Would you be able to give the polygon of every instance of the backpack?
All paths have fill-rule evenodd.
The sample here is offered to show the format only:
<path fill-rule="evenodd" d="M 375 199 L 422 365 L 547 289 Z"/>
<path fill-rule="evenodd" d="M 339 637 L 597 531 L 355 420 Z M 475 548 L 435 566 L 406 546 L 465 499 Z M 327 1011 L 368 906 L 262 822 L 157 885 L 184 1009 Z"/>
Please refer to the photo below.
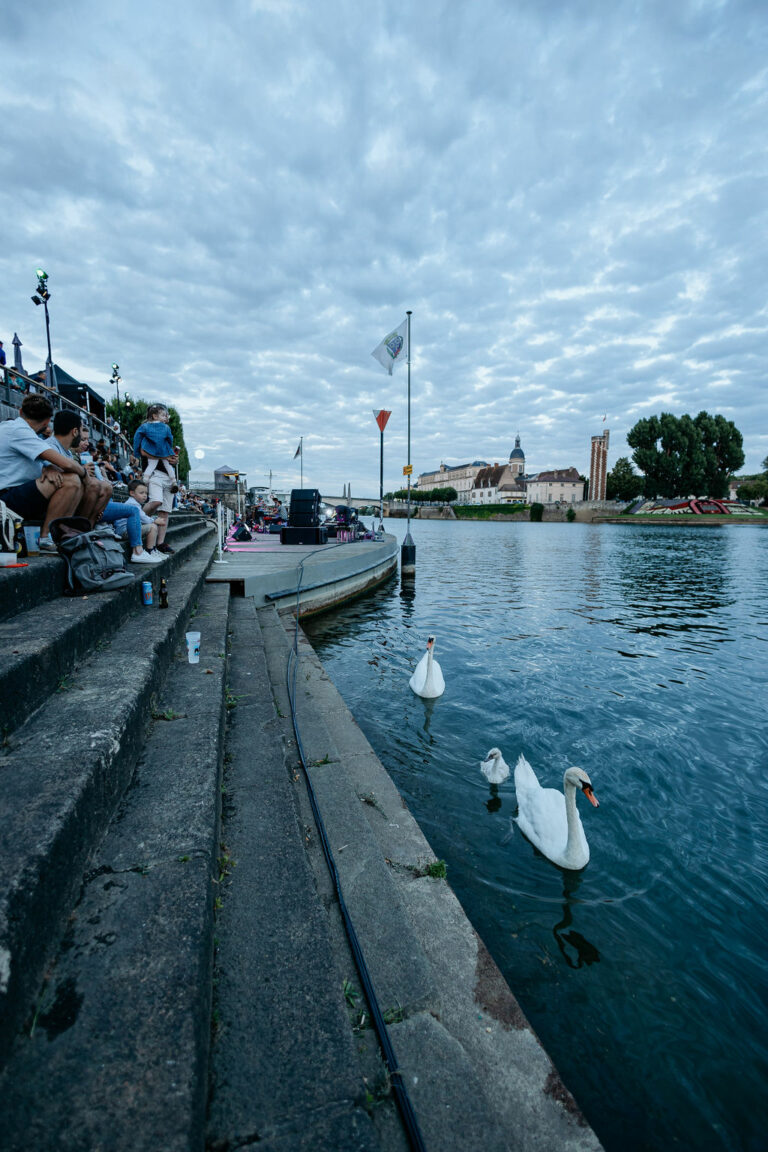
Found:
<path fill-rule="evenodd" d="M 127 570 L 122 543 L 109 526 L 103 525 L 91 530 L 90 522 L 83 517 L 74 516 L 55 519 L 50 523 L 50 535 L 59 553 L 67 563 L 67 571 L 70 594 L 76 590 L 76 585 L 86 591 L 110 591 L 123 588 L 134 583 L 134 575 Z"/>
<path fill-rule="evenodd" d="M 6 506 L 6 504 L 0 499 L 0 551 L 6 553 L 15 553 L 16 549 L 15 536 L 17 527 L 21 525 L 23 518 Z"/>

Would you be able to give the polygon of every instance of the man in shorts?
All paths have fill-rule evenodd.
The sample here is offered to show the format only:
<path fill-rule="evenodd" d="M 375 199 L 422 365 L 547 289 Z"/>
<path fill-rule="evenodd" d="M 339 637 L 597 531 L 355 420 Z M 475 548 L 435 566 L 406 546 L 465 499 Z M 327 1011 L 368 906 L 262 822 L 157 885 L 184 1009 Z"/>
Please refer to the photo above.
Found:
<path fill-rule="evenodd" d="M 77 514 L 87 517 L 93 525 L 96 513 L 94 495 L 86 486 L 87 469 L 77 461 L 53 449 L 37 434 L 47 430 L 54 410 L 45 395 L 29 394 L 22 402 L 18 418 L 0 423 L 0 499 L 13 511 L 28 521 L 41 521 L 40 553 L 57 553 L 49 534 L 50 520 Z"/>

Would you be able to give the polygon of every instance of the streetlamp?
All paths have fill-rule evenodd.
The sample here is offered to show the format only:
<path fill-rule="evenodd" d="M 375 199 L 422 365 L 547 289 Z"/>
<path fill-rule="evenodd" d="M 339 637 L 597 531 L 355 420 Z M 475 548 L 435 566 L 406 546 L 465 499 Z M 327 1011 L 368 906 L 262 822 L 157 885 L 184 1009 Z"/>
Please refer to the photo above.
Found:
<path fill-rule="evenodd" d="M 121 378 L 119 374 L 119 367 L 116 363 L 112 363 L 112 375 L 110 379 L 110 383 L 116 390 L 118 414 L 118 419 L 122 429 L 123 422 L 122 411 L 120 402 L 119 383 L 121 382 Z"/>
<path fill-rule="evenodd" d="M 35 269 L 38 280 L 36 292 L 31 298 L 36 307 L 43 304 L 45 315 L 48 356 L 46 361 L 45 372 L 46 386 L 50 389 L 58 390 L 56 378 L 52 360 L 48 303 L 50 293 L 47 287 L 48 275 L 43 269 Z"/>

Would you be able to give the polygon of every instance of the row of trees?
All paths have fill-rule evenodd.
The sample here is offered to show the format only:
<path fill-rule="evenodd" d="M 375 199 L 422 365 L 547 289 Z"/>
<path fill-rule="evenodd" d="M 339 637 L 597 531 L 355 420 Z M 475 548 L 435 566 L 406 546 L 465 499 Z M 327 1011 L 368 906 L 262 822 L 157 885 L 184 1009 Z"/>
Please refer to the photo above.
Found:
<path fill-rule="evenodd" d="M 411 501 L 417 503 L 451 503 L 459 497 L 455 487 L 446 487 L 429 490 L 422 490 L 411 488 L 410 493 Z M 402 489 L 384 494 L 387 500 L 397 500 L 406 501 L 408 497 L 408 489 Z"/>
<path fill-rule="evenodd" d="M 132 443 L 134 434 L 146 417 L 146 413 L 149 403 L 141 398 L 132 397 L 128 403 L 124 401 L 119 410 L 116 399 L 109 400 L 106 406 L 106 412 L 120 423 L 122 431 L 128 441 Z M 180 447 L 178 470 L 181 480 L 186 483 L 190 469 L 190 462 L 184 439 L 183 427 L 178 411 L 173 407 L 169 407 L 169 424 L 174 440 L 174 444 Z"/>

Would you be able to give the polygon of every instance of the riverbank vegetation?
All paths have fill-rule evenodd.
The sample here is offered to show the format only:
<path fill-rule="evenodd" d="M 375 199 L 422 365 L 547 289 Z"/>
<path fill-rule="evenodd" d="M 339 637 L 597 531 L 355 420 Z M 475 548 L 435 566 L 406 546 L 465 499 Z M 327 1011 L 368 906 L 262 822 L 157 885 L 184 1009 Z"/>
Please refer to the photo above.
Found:
<path fill-rule="evenodd" d="M 517 504 L 503 503 L 505 504 L 473 505 L 453 505 L 453 511 L 457 519 L 480 520 L 490 520 L 500 515 L 509 517 L 523 514 L 527 518 L 530 511 L 530 506 L 525 504 Z"/>
<path fill-rule="evenodd" d="M 436 488 L 429 490 L 416 489 L 412 487 L 410 491 L 410 499 L 412 503 L 451 503 L 459 497 L 455 488 L 451 487 Z M 407 501 L 408 497 L 408 489 L 402 489 L 394 492 L 386 493 L 384 498 L 388 500 Z"/>

